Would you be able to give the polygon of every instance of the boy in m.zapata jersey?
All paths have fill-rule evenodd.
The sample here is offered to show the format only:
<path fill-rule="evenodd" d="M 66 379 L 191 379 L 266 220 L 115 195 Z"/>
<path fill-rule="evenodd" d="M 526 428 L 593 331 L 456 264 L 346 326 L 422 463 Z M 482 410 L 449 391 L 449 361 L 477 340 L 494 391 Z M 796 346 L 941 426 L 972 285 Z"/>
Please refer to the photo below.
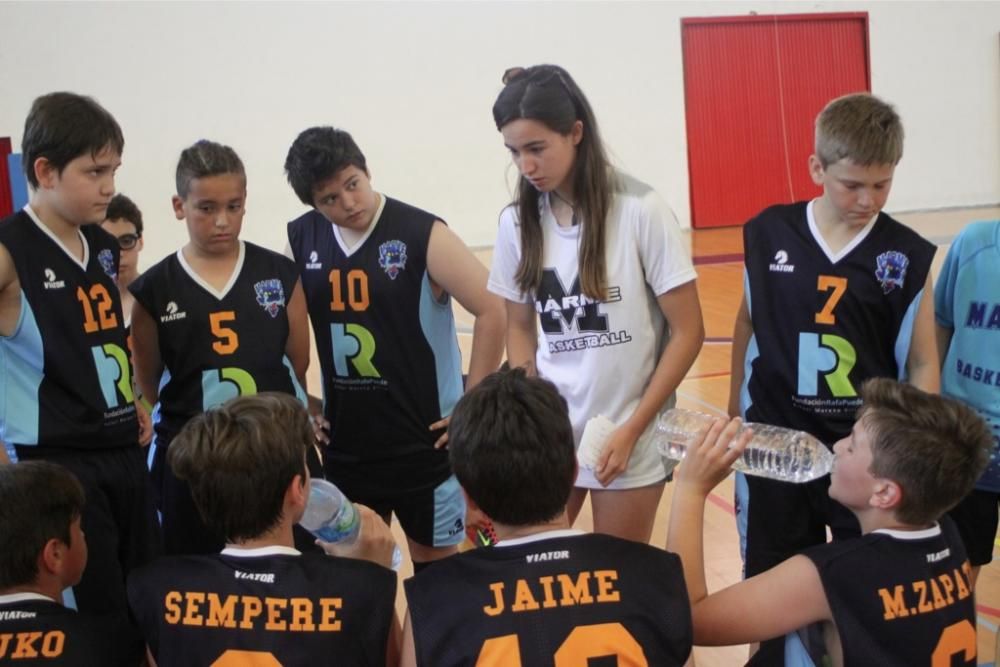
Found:
<path fill-rule="evenodd" d="M 861 526 L 863 536 L 811 548 L 754 577 L 709 595 L 704 574 L 701 521 L 708 492 L 725 477 L 749 440 L 750 432 L 734 440 L 740 421 L 717 421 L 696 448 L 689 449 L 678 474 L 672 503 L 668 547 L 680 554 L 692 604 L 695 644 L 725 645 L 767 641 L 813 624 L 822 626 L 826 652 L 836 666 L 976 665 L 976 617 L 967 555 L 953 523 L 943 514 L 970 490 L 986 465 L 994 441 L 985 423 L 967 406 L 886 378 L 870 379 L 861 389 L 863 403 L 850 435 L 836 442 L 829 496 L 851 510 Z M 764 647 L 750 662 L 755 665 L 775 664 L 776 656 Z"/>

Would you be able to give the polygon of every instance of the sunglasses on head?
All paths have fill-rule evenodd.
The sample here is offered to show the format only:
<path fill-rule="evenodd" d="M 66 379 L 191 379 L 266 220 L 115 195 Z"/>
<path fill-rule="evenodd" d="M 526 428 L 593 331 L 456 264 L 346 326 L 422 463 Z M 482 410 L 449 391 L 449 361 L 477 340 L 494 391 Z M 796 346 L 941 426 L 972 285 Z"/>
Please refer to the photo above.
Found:
<path fill-rule="evenodd" d="M 116 237 L 121 250 L 129 250 L 134 248 L 137 244 L 140 237 L 138 234 L 130 233 Z"/>

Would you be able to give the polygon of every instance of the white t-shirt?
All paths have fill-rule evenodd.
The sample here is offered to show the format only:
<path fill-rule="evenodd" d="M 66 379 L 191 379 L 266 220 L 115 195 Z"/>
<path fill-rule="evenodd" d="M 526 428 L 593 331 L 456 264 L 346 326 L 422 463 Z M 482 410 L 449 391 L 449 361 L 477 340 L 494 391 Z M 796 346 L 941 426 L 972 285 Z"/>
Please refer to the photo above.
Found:
<path fill-rule="evenodd" d="M 613 199 L 606 230 L 607 300 L 595 303 L 580 293 L 578 278 L 578 246 L 581 236 L 579 227 L 560 227 L 552 214 L 547 193 L 540 198 L 543 239 L 543 280 L 535 295 L 522 294 L 514 279 L 521 254 L 519 225 L 516 207 L 510 205 L 502 212 L 488 286 L 489 290 L 513 302 L 534 304 L 539 317 L 536 363 L 539 375 L 555 383 L 567 401 L 577 447 L 586 421 L 599 413 L 620 425 L 635 411 L 658 361 L 669 334 L 656 297 L 697 278 L 682 238 L 677 221 L 670 207 L 651 187 L 623 174 L 618 175 L 619 187 Z M 661 481 L 666 475 L 659 455 L 647 440 L 655 420 L 633 450 L 628 469 L 607 488 L 633 488 Z M 581 467 L 576 486 L 602 489 L 590 470 Z"/>

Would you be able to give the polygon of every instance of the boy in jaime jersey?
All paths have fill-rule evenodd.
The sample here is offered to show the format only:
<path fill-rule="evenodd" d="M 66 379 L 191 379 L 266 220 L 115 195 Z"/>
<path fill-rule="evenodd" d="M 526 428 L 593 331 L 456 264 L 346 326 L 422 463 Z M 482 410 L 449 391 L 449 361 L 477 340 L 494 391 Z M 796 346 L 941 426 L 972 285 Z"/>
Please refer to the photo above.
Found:
<path fill-rule="evenodd" d="M 991 428 L 995 444 L 989 464 L 973 490 L 948 513 L 956 524 L 968 551 L 975 581 L 981 566 L 991 563 L 998 523 L 998 504 L 1000 500 L 1000 289 L 1000 221 L 985 221 L 968 225 L 952 242 L 939 275 L 935 291 L 936 329 L 941 360 L 942 394 L 958 399 L 975 409 Z"/>
<path fill-rule="evenodd" d="M 483 513 L 492 521 L 499 541 L 493 548 L 471 550 L 443 560 L 405 582 L 409 613 L 404 633 L 403 666 L 452 667 L 476 664 L 511 665 L 611 664 L 666 667 L 685 664 L 691 650 L 691 619 L 683 577 L 677 556 L 652 546 L 604 534 L 587 534 L 571 529 L 566 506 L 577 474 L 575 443 L 567 403 L 554 384 L 518 368 L 488 376 L 457 403 L 450 425 L 450 458 L 470 508 Z"/>
<path fill-rule="evenodd" d="M 309 498 L 309 475 L 306 457 L 315 440 L 309 416 L 302 402 L 287 394 L 267 392 L 234 399 L 192 418 L 171 443 L 167 460 L 175 475 L 189 484 L 194 501 L 212 530 L 225 536 L 225 547 L 219 554 L 167 556 L 132 574 L 128 581 L 129 601 L 155 663 L 161 667 L 337 664 L 346 666 L 395 667 L 398 654 L 399 628 L 395 613 L 396 574 L 388 568 L 395 546 L 389 529 L 371 509 L 356 505 L 362 523 L 358 539 L 350 546 L 321 543 L 324 552 L 302 553 L 294 547 L 293 528 L 302 517 Z"/>
<path fill-rule="evenodd" d="M 992 435 L 983 421 L 966 405 L 883 377 L 868 380 L 861 388 L 862 405 L 850 434 L 835 443 L 829 496 L 849 509 L 859 521 L 863 536 L 811 547 L 768 570 L 715 593 L 708 594 L 703 561 L 703 518 L 707 495 L 726 476 L 752 436 L 750 429 L 736 439 L 740 419 L 716 420 L 698 444 L 688 450 L 675 478 L 667 547 L 680 555 L 691 600 L 695 645 L 730 645 L 774 639 L 812 624 L 819 624 L 824 644 L 816 648 L 817 663 L 843 667 L 910 667 L 916 665 L 977 665 L 976 613 L 969 561 L 957 530 L 944 512 L 968 493 L 983 470 L 993 446 Z M 749 665 L 811 664 L 807 662 L 787 663 L 763 646 Z"/>
<path fill-rule="evenodd" d="M 86 499 L 82 513 L 82 528 L 89 536 L 90 559 L 78 584 L 67 593 L 67 601 L 82 612 L 113 616 L 125 635 L 129 632 L 124 583 L 127 572 L 156 555 L 160 546 L 144 461 L 123 315 L 116 280 L 119 268 L 119 243 L 100 227 L 114 192 L 114 180 L 124 144 L 121 128 L 111 114 L 91 98 L 59 91 L 35 99 L 27 118 L 22 144 L 23 166 L 31 191 L 30 204 L 0 223 L 0 440 L 13 447 L 19 461 L 43 459 L 67 467 L 83 485 Z"/>
<path fill-rule="evenodd" d="M 177 220 L 185 220 L 190 242 L 149 269 L 129 286 L 136 300 L 133 309 L 133 351 L 138 385 L 150 403 L 157 403 L 155 448 L 152 456 L 151 474 L 159 490 L 165 553 L 212 553 L 222 548 L 223 536 L 208 529 L 196 510 L 186 484 L 176 479 L 164 462 L 172 439 L 190 418 L 233 397 L 275 390 L 305 399 L 303 385 L 308 363 L 308 328 L 305 302 L 295 266 L 284 256 L 239 239 L 246 203 L 246 178 L 243 164 L 233 148 L 202 139 L 182 152 L 176 169 L 176 189 L 173 205 Z"/>
<path fill-rule="evenodd" d="M 464 537 L 464 503 L 442 447 L 451 410 L 462 393 L 462 367 L 451 304 L 452 296 L 476 318 L 467 384 L 470 388 L 499 365 L 504 339 L 505 315 L 501 300 L 486 291 L 487 271 L 455 234 L 436 216 L 374 191 L 364 155 L 347 132 L 330 127 L 313 127 L 302 132 L 291 145 L 285 165 L 288 180 L 299 199 L 313 209 L 288 224 L 289 247 L 301 276 L 322 370 L 324 404 L 312 406 L 318 425 L 330 429 L 324 459 L 325 473 L 348 497 L 373 507 L 387 522 L 394 512 L 406 534 L 415 569 L 452 553 Z"/>

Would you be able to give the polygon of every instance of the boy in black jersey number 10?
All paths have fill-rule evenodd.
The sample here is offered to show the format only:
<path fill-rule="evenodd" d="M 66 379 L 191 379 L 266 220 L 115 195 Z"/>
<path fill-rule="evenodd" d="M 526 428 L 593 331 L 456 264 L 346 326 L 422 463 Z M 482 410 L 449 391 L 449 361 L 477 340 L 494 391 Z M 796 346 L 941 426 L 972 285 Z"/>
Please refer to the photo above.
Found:
<path fill-rule="evenodd" d="M 728 645 L 769 640 L 818 622 L 822 626 L 826 652 L 837 666 L 976 665 L 976 620 L 969 560 L 956 528 L 945 512 L 967 494 L 984 469 L 993 446 L 990 431 L 974 411 L 960 403 L 885 378 L 869 380 L 862 388 L 863 403 L 851 434 L 837 442 L 828 494 L 852 511 L 859 521 L 864 536 L 812 547 L 753 577 L 709 596 L 704 575 L 702 518 L 707 494 L 725 477 L 749 440 L 749 433 L 734 439 L 740 420 L 714 422 L 699 445 L 689 450 L 676 477 L 667 547 L 681 556 L 692 604 L 695 645 Z M 762 649 L 750 663 L 764 665 L 775 658 Z"/>
<path fill-rule="evenodd" d="M 350 498 L 369 505 L 388 521 L 394 513 L 406 534 L 415 569 L 451 554 L 464 536 L 464 504 L 445 451 L 448 417 L 463 391 L 462 367 L 451 297 L 475 317 L 467 386 L 472 387 L 499 365 L 504 341 L 505 312 L 501 299 L 487 292 L 487 270 L 440 217 L 375 191 L 364 155 L 349 133 L 332 127 L 312 127 L 300 133 L 290 148 L 284 165 L 288 180 L 299 199 L 311 209 L 288 224 L 289 251 L 297 266 L 307 302 L 322 371 L 324 404 L 315 399 L 311 407 L 320 439 L 327 443 L 324 461 L 326 475 Z"/>

